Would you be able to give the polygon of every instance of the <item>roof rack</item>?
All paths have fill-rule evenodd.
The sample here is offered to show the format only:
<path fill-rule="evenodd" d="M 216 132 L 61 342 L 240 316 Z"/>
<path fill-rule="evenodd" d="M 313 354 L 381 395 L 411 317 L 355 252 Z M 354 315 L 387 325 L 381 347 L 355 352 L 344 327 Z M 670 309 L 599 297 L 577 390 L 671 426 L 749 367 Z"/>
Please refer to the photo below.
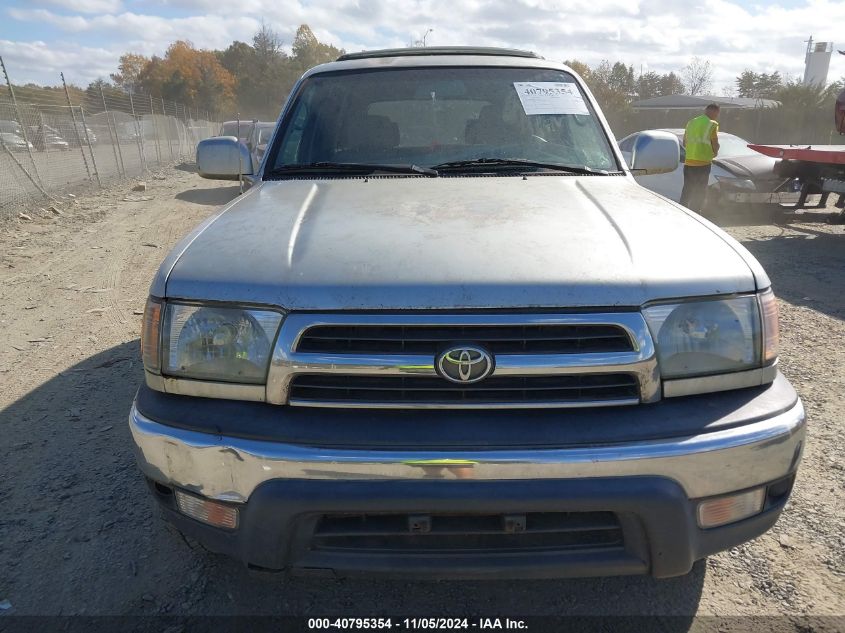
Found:
<path fill-rule="evenodd" d="M 490 47 L 455 46 L 453 47 L 421 47 L 386 49 L 348 53 L 339 56 L 336 61 L 358 60 L 362 59 L 388 57 L 415 56 L 450 55 L 501 56 L 543 59 L 534 52 L 524 50 Z"/>

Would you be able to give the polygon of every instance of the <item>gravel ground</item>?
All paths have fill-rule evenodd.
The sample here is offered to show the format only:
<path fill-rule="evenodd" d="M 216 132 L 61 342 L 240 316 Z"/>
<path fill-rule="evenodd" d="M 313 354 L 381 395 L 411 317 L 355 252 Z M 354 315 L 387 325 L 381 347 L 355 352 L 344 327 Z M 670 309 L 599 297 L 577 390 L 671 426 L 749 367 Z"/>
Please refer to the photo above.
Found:
<path fill-rule="evenodd" d="M 790 616 L 765 623 L 768 630 L 838 630 L 843 621 L 823 620 L 809 627 L 801 616 L 845 615 L 845 442 L 841 431 L 845 375 L 845 227 L 825 224 L 816 213 L 788 226 L 738 226 L 729 228 L 766 266 L 781 301 L 782 344 L 781 367 L 800 392 L 810 419 L 810 437 L 792 500 L 774 529 L 755 541 L 701 562 L 686 577 L 662 580 L 641 577 L 550 581 L 426 582 L 305 579 L 256 579 L 235 562 L 210 554 L 180 536 L 160 520 L 132 457 L 126 416 L 142 374 L 138 351 L 140 315 L 152 275 L 169 248 L 187 231 L 237 193 L 236 186 L 202 180 L 186 169 L 169 172 L 164 180 L 150 181 L 146 193 L 131 193 L 150 200 L 125 200 L 126 188 L 64 201 L 56 213 L 41 214 L 0 227 L 0 415 L 0 610 L 0 631 L 10 615 L 268 614 L 373 616 L 383 614 L 436 615 L 470 614 L 519 615 L 569 614 L 676 615 L 686 631 L 693 615 Z"/>

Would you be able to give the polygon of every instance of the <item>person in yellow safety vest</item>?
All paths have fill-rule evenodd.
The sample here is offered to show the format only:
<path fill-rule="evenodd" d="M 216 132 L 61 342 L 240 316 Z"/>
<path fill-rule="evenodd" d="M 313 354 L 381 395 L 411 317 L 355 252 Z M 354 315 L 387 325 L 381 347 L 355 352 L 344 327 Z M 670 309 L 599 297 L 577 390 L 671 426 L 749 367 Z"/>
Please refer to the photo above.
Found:
<path fill-rule="evenodd" d="M 705 107 L 704 114 L 690 120 L 686 125 L 683 143 L 685 148 L 684 181 L 680 203 L 693 211 L 700 212 L 704 205 L 712 162 L 719 152 L 718 132 L 719 126 L 718 122 L 720 107 L 714 102 Z"/>

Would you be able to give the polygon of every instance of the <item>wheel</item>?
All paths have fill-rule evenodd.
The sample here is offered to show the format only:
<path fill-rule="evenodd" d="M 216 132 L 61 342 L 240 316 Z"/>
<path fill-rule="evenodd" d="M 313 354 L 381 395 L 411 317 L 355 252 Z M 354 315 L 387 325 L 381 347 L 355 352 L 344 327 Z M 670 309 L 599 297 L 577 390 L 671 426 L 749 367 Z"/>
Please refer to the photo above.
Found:
<path fill-rule="evenodd" d="M 779 204 L 770 204 L 766 205 L 760 205 L 763 207 L 762 214 L 768 224 L 783 225 L 789 224 L 794 218 L 794 213 L 791 213 L 788 208 L 784 207 Z"/>

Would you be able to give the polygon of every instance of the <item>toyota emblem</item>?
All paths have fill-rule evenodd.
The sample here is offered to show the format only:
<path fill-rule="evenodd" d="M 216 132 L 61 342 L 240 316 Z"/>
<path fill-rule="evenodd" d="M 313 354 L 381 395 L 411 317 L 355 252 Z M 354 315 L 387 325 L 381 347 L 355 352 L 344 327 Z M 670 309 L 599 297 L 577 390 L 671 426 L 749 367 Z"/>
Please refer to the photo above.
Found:
<path fill-rule="evenodd" d="M 493 356 L 486 350 L 478 346 L 461 345 L 449 348 L 441 352 L 436 358 L 436 367 L 440 376 L 454 383 L 463 384 L 471 384 L 479 382 L 489 376 L 494 368 Z"/>

